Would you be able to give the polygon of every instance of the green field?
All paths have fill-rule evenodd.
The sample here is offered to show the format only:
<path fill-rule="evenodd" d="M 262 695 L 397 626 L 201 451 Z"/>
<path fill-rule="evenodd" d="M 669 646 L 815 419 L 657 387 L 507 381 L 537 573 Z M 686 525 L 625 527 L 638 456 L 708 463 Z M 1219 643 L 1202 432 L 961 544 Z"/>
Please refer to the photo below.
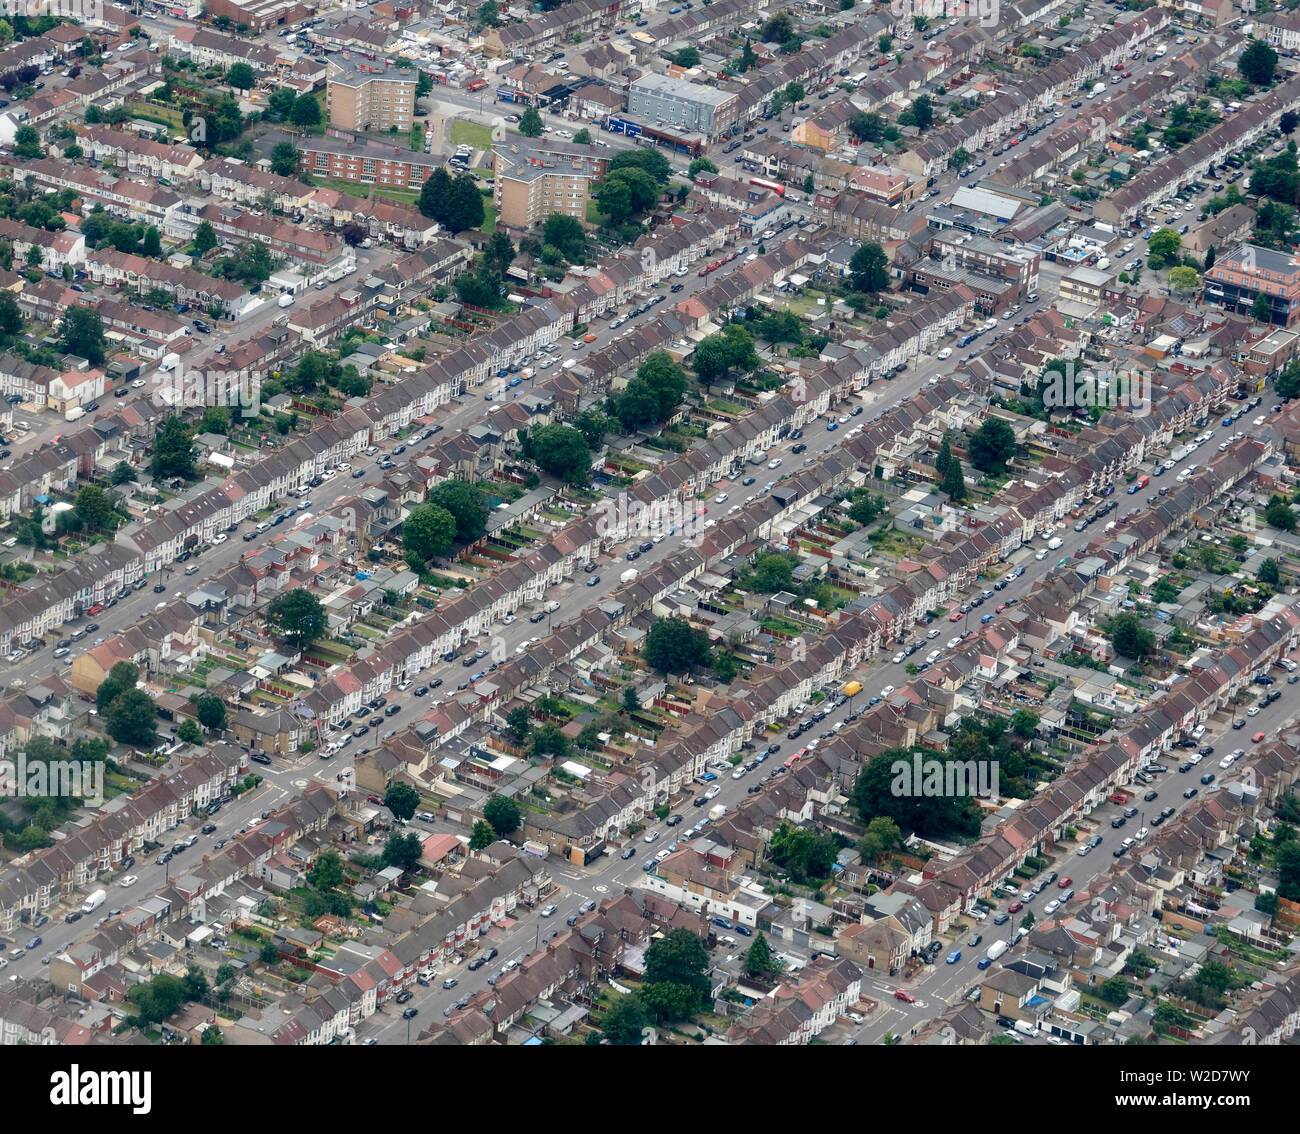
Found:
<path fill-rule="evenodd" d="M 450 132 L 450 142 L 454 145 L 469 145 L 478 150 L 487 151 L 491 149 L 492 141 L 492 131 L 490 127 L 458 119 L 452 122 Z"/>

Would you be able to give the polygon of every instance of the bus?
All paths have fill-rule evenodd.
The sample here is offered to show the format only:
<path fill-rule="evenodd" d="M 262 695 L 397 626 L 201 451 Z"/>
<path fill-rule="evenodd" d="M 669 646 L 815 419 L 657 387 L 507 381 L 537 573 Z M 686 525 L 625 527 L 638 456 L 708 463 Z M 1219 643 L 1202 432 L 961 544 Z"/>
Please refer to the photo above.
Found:
<path fill-rule="evenodd" d="M 785 197 L 786 188 L 783 184 L 755 177 L 750 178 L 750 184 L 769 190 L 779 196 Z"/>

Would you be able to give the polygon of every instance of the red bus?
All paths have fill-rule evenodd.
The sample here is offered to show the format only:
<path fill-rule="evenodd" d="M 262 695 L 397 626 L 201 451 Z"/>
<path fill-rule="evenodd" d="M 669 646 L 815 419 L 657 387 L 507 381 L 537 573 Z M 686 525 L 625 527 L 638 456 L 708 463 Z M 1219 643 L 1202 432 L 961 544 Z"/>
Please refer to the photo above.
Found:
<path fill-rule="evenodd" d="M 488 84 L 486 80 L 480 77 L 471 80 L 467 85 L 466 89 L 469 91 L 476 91 L 485 88 Z"/>
<path fill-rule="evenodd" d="M 766 189 L 780 196 L 784 197 L 786 191 L 786 187 L 779 183 L 755 177 L 750 179 L 750 184 Z"/>

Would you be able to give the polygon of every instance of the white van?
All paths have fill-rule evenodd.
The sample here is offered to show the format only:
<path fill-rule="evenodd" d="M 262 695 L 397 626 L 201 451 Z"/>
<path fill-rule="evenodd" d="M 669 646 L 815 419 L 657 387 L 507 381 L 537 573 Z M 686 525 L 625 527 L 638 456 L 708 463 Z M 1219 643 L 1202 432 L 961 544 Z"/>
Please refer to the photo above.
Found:
<path fill-rule="evenodd" d="M 291 292 L 286 292 L 281 294 L 277 302 L 281 308 L 286 308 L 292 306 L 295 300 L 294 296 Z"/>

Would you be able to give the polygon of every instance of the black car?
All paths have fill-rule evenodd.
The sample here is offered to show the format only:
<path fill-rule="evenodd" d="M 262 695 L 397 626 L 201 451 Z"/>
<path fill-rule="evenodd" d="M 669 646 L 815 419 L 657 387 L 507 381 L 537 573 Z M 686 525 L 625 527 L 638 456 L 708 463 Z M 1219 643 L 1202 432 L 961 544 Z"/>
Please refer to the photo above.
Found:
<path fill-rule="evenodd" d="M 1111 821 L 1111 827 L 1116 829 L 1125 825 L 1127 821 L 1123 816 L 1119 816 Z"/>
<path fill-rule="evenodd" d="M 413 696 L 418 697 L 424 697 L 428 692 L 427 686 L 422 685 L 417 687 L 413 691 Z"/>
<path fill-rule="evenodd" d="M 800 454 L 806 451 L 808 445 L 801 443 L 792 446 L 792 453 L 796 454 Z"/>
<path fill-rule="evenodd" d="M 1211 783 L 1215 780 L 1215 773 L 1207 773 L 1201 776 L 1200 781 L 1203 785 L 1207 785 Z"/>
<path fill-rule="evenodd" d="M 402 1016 L 403 1019 L 411 1019 L 418 1015 L 419 1009 L 415 1007 L 409 1007 L 403 1011 Z"/>
<path fill-rule="evenodd" d="M 429 689 L 431 690 L 439 688 L 443 683 L 443 679 L 439 678 L 435 678 L 429 685 Z"/>
<path fill-rule="evenodd" d="M 1144 801 L 1149 802 L 1158 798 L 1158 791 L 1152 790 L 1145 793 L 1143 797 Z"/>
<path fill-rule="evenodd" d="M 683 820 L 683 816 L 679 814 L 675 814 L 669 816 L 665 823 L 666 826 L 673 827 L 681 824 Z"/>
<path fill-rule="evenodd" d="M 255 753 L 250 755 L 250 760 L 257 763 L 270 766 L 272 762 L 270 757 L 264 753 Z"/>
<path fill-rule="evenodd" d="M 217 829 L 215 824 L 209 823 L 202 826 L 200 833 L 205 835 L 213 833 Z"/>
<path fill-rule="evenodd" d="M 1190 787 L 1184 791 L 1183 796 L 1189 799 L 1198 794 L 1198 788 L 1194 787 Z"/>

